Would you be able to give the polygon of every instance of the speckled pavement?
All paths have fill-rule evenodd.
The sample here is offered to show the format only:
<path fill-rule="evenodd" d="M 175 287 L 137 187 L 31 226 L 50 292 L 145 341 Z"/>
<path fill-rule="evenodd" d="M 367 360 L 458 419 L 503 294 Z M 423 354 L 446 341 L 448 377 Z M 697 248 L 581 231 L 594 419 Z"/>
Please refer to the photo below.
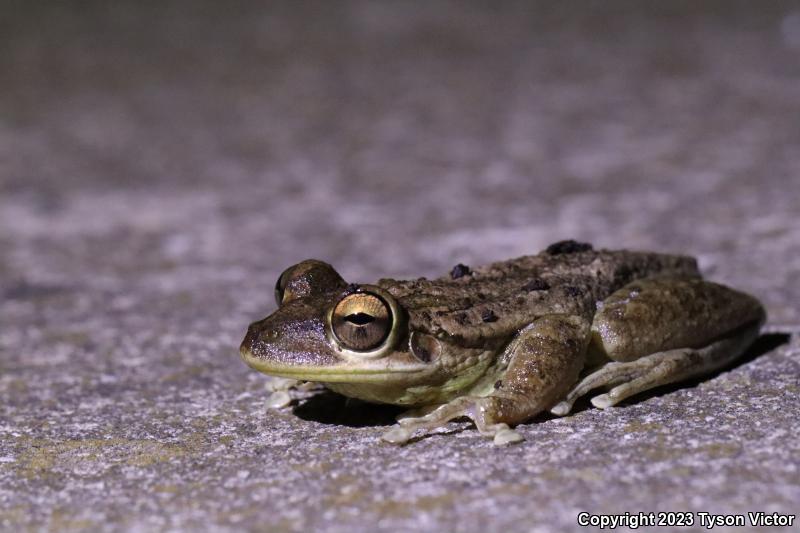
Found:
<path fill-rule="evenodd" d="M 268 11 L 247 3 L 186 2 L 5 3 L 0 31 L 0 529 L 11 531 L 361 531 L 544 532 L 578 531 L 578 512 L 798 513 L 800 506 L 800 134 L 800 6 L 791 2 L 618 3 L 329 2 L 271 3 Z M 378 441 L 396 411 L 323 393 L 287 410 L 266 409 L 266 379 L 242 365 L 236 350 L 248 323 L 273 311 L 272 287 L 281 269 L 308 256 L 328 260 L 350 281 L 442 274 L 458 262 L 474 265 L 538 251 L 554 240 L 572 237 L 610 248 L 628 247 L 695 254 L 709 277 L 751 292 L 763 300 L 771 316 L 766 333 L 740 363 L 703 381 L 661 390 L 604 412 L 585 405 L 566 419 L 540 418 L 520 427 L 525 443 L 500 449 L 461 422 L 398 449 Z"/>

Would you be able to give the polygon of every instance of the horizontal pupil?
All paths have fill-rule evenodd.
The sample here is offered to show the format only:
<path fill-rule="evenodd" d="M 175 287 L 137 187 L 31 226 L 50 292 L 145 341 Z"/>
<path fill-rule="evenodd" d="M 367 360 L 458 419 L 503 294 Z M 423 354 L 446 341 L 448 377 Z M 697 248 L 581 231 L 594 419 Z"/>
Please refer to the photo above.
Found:
<path fill-rule="evenodd" d="M 352 314 L 345 316 L 345 318 L 347 321 L 357 325 L 365 325 L 370 323 L 374 321 L 375 317 L 366 313 L 361 312 Z"/>

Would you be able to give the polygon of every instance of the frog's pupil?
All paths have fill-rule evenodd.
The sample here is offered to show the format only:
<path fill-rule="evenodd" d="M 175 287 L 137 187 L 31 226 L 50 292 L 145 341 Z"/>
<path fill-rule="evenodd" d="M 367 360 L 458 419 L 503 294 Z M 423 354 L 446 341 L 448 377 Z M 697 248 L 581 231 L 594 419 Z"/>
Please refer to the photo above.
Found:
<path fill-rule="evenodd" d="M 350 314 L 345 317 L 347 321 L 357 325 L 365 325 L 370 323 L 374 321 L 375 317 L 366 313 L 359 312 L 359 313 Z"/>

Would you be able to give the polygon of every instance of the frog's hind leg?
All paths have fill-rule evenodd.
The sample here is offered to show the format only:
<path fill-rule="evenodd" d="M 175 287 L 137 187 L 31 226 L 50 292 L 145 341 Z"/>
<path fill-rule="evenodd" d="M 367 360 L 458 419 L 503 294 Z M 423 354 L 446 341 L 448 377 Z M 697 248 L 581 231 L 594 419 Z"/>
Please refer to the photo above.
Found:
<path fill-rule="evenodd" d="M 758 335 L 758 326 L 754 324 L 743 328 L 733 336 L 719 340 L 701 349 L 676 349 L 655 353 L 627 363 L 610 363 L 587 376 L 568 394 L 566 398 L 551 409 L 552 414 L 562 416 L 568 414 L 577 398 L 583 396 L 596 388 L 614 386 L 609 392 L 592 398 L 591 402 L 595 407 L 604 408 L 610 407 L 631 396 L 659 386 L 681 381 L 695 376 L 699 376 L 725 366 L 740 356 Z"/>
<path fill-rule="evenodd" d="M 584 362 L 586 348 L 589 341 L 590 324 L 580 317 L 565 315 L 549 315 L 538 319 L 521 331 L 508 346 L 502 358 L 509 361 L 500 381 L 495 382 L 494 389 L 484 396 L 479 395 L 459 397 L 423 416 L 400 419 L 399 424 L 383 435 L 383 439 L 391 443 L 402 444 L 408 441 L 416 430 L 440 427 L 452 419 L 466 416 L 473 420 L 481 435 L 493 437 L 495 444 L 501 445 L 522 441 L 522 436 L 509 427 L 526 420 L 547 409 L 562 397 L 576 380 Z"/>
<path fill-rule="evenodd" d="M 715 342 L 704 348 L 698 349 L 677 349 L 646 356 L 656 364 L 642 375 L 615 387 L 607 393 L 594 397 L 591 401 L 595 407 L 606 408 L 614 405 L 628 397 L 661 385 L 667 384 L 702 375 L 725 366 L 740 356 L 758 336 L 759 327 L 755 324 L 743 328 L 735 335 Z"/>
<path fill-rule="evenodd" d="M 614 387 L 609 392 L 591 399 L 594 406 L 602 408 L 610 407 L 631 396 L 655 387 L 702 375 L 725 366 L 741 355 L 757 336 L 765 317 L 763 309 L 754 298 L 723 286 L 698 279 L 669 280 L 661 279 L 634 283 L 611 295 L 595 318 L 592 328 L 592 348 L 617 362 L 611 362 L 587 376 L 559 403 L 550 410 L 553 414 L 564 415 L 569 413 L 575 400 L 593 390 L 602 387 Z"/>

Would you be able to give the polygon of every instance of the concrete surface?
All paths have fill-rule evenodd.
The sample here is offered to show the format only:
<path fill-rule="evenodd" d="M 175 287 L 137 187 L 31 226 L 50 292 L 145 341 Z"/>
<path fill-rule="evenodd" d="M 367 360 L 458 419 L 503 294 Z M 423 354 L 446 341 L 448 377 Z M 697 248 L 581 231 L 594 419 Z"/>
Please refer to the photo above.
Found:
<path fill-rule="evenodd" d="M 4 530 L 431 531 L 577 531 L 576 513 L 675 511 L 796 513 L 800 506 L 800 341 L 785 334 L 800 330 L 800 6 L 791 2 L 550 3 L 419 2 L 269 3 L 186 2 L 5 2 L 0 25 L 0 523 Z M 769 333 L 737 366 L 703 381 L 658 392 L 607 412 L 585 408 L 573 417 L 523 424 L 524 444 L 500 450 L 463 423 L 399 449 L 377 442 L 393 409 L 351 404 L 325 393 L 287 411 L 267 411 L 265 379 L 241 364 L 235 351 L 248 323 L 271 312 L 274 279 L 284 267 L 308 256 L 329 260 L 350 280 L 369 281 L 381 276 L 438 275 L 458 262 L 473 264 L 530 253 L 567 236 L 599 245 L 696 253 L 708 275 L 762 297 L 770 313 Z"/>

